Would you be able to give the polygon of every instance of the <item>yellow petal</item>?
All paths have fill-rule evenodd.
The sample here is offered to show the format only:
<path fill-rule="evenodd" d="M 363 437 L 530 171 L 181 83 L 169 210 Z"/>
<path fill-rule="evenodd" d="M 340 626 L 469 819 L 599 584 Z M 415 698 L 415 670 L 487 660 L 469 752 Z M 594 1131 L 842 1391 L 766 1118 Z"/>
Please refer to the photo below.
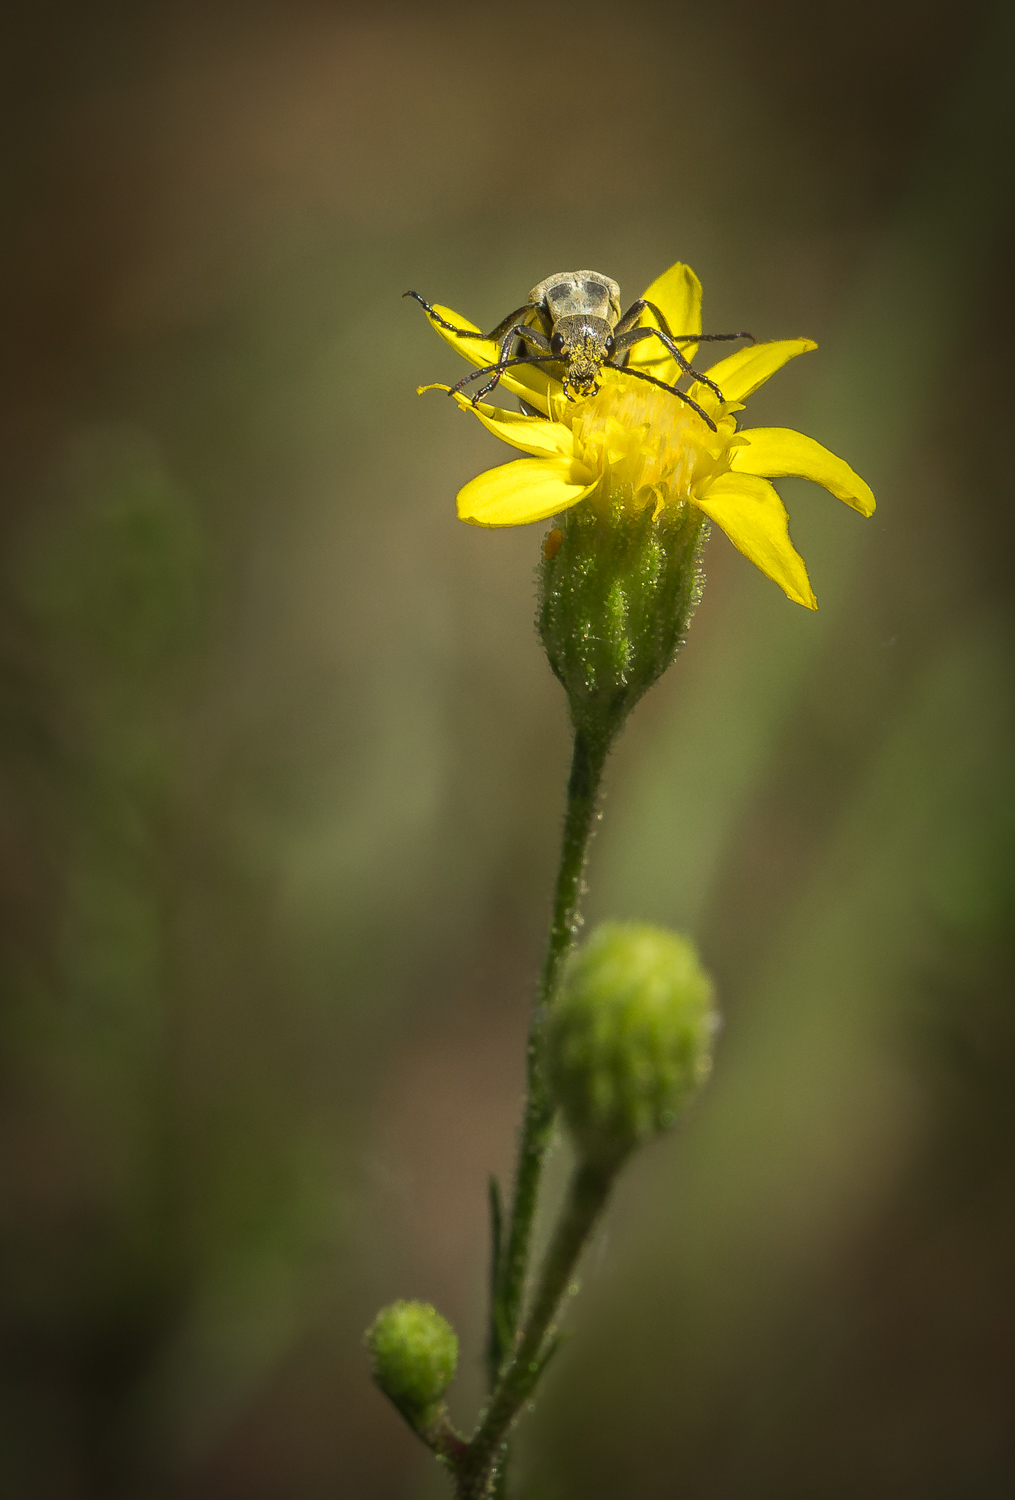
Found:
<path fill-rule="evenodd" d="M 572 482 L 572 467 L 569 462 L 557 459 L 525 458 L 484 472 L 468 483 L 459 493 L 457 501 L 459 518 L 472 524 L 490 527 L 518 525 L 544 520 L 569 508 L 592 492 L 598 481 L 583 485 Z"/>
<path fill-rule="evenodd" d="M 712 520 L 724 530 L 736 547 L 764 573 L 781 587 L 790 599 L 812 609 L 818 606 L 809 582 L 804 563 L 790 541 L 786 511 L 775 489 L 766 479 L 749 475 L 728 473 L 718 477 L 695 502 Z"/>
<path fill-rule="evenodd" d="M 730 466 L 733 471 L 756 476 L 775 477 L 794 475 L 812 479 L 865 516 L 873 514 L 876 502 L 870 487 L 842 460 L 814 440 L 791 429 L 775 428 L 748 429 L 739 435 L 744 441 L 730 450 Z"/>
<path fill-rule="evenodd" d="M 690 266 L 678 262 L 656 279 L 643 294 L 644 298 L 657 306 L 663 314 L 674 337 L 700 333 L 702 329 L 702 287 Z M 678 366 L 659 339 L 653 337 L 639 341 L 630 351 L 629 363 L 671 384 L 678 378 Z M 680 345 L 689 362 L 693 362 L 696 344 Z M 655 322 L 646 314 L 642 321 Z"/>
<path fill-rule="evenodd" d="M 561 383 L 546 373 L 543 367 L 536 365 L 512 366 L 501 375 L 500 385 L 545 412 L 548 408 L 548 396 L 550 392 L 559 393 L 562 389 Z M 499 345 L 487 339 L 463 338 L 436 323 L 431 323 L 439 335 L 467 360 L 479 368 L 496 363 L 500 355 Z M 433 308 L 439 316 L 461 329 L 478 333 L 476 326 L 448 307 L 436 303 Z"/>
<path fill-rule="evenodd" d="M 706 373 L 720 387 L 727 401 L 742 401 L 757 389 L 788 361 L 799 354 L 817 349 L 816 343 L 808 338 L 766 342 L 743 348 L 714 365 Z"/>
<path fill-rule="evenodd" d="M 525 452 L 538 456 L 571 460 L 575 451 L 572 430 L 561 423 L 521 413 L 515 413 L 480 402 L 475 405 L 466 397 L 459 393 L 454 397 L 462 409 L 473 412 L 484 426 L 503 440 Z"/>

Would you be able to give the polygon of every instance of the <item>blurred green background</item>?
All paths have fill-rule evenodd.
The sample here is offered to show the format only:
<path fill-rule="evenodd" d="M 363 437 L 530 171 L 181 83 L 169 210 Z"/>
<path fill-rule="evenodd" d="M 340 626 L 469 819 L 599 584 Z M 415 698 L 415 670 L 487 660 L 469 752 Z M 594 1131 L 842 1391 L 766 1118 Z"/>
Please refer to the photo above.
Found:
<path fill-rule="evenodd" d="M 713 535 L 705 597 L 681 660 L 638 709 L 612 762 L 604 822 L 593 849 L 589 916 L 649 919 L 691 930 L 718 978 L 726 1024 L 712 1087 L 683 1134 L 639 1159 L 624 1182 L 569 1316 L 574 1330 L 522 1439 L 518 1476 L 530 1500 L 898 1498 L 992 1500 L 1015 1494 L 1015 1009 L 1011 398 L 1015 10 L 995 3 L 584 4 L 38 3 L 3 8 L 4 330 L 0 1056 L 0 1491 L 16 1500 L 437 1500 L 445 1481 L 368 1382 L 360 1335 L 379 1304 L 398 1296 L 432 1298 L 464 1339 L 455 1414 L 467 1422 L 479 1398 L 486 1248 L 485 1174 L 511 1162 L 529 1001 L 547 917 L 568 753 L 564 704 L 532 632 L 534 563 L 544 527 L 488 533 L 455 522 L 454 490 L 506 451 L 418 383 L 461 373 L 403 291 L 410 286 L 491 326 L 543 275 L 578 264 L 608 271 L 630 299 L 676 258 L 703 278 L 706 324 L 820 341 L 752 400 L 747 420 L 799 426 L 841 453 L 872 483 L 881 506 L 869 523 L 800 480 L 781 486 L 822 608 L 808 615 Z"/>

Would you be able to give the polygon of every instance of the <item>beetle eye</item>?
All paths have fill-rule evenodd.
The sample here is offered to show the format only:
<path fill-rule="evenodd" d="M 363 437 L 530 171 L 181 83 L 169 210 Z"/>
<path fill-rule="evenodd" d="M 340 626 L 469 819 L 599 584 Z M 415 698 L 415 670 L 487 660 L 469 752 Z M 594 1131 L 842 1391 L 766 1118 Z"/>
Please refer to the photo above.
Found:
<path fill-rule="evenodd" d="M 615 347 L 615 340 L 612 334 L 607 336 L 605 343 L 605 351 L 607 356 L 611 355 Z"/>
<path fill-rule="evenodd" d="M 563 354 L 565 346 L 564 342 L 564 338 L 561 333 L 557 332 L 552 335 L 550 343 L 551 352 L 558 356 Z"/>

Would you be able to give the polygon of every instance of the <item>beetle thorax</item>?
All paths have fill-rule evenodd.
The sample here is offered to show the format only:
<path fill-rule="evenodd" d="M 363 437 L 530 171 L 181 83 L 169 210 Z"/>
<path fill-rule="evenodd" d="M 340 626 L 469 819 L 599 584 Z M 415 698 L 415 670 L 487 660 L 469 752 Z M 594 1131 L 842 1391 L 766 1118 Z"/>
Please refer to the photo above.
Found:
<path fill-rule="evenodd" d="M 613 326 L 619 320 L 621 312 L 619 286 L 613 279 L 589 269 L 571 272 L 562 272 L 546 278 L 530 291 L 529 301 L 545 310 L 554 326 L 563 318 L 584 314 L 606 319 Z"/>

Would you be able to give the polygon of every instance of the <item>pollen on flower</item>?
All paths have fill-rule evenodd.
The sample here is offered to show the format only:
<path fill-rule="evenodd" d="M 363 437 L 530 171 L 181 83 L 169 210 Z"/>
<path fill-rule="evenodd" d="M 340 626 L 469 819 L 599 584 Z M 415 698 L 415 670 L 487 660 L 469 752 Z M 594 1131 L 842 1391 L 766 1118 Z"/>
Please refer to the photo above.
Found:
<path fill-rule="evenodd" d="M 671 393 L 621 376 L 605 381 L 598 394 L 580 404 L 572 423 L 575 455 L 582 468 L 607 480 L 610 497 L 640 510 L 648 504 L 682 503 L 692 498 L 692 485 L 725 467 L 724 455 L 735 426 L 733 418 L 719 420 L 719 432 L 714 434 L 691 408 Z"/>

